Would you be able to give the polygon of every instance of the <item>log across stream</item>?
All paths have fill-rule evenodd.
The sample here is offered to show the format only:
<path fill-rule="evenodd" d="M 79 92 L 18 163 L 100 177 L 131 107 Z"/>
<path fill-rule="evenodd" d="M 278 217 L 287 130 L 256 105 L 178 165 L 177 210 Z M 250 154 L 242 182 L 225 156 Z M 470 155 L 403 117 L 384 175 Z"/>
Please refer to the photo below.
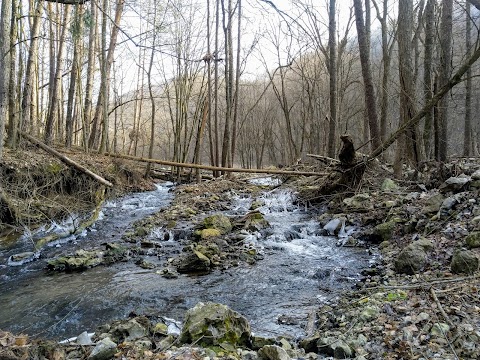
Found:
<path fill-rule="evenodd" d="M 14 247 L 0 249 L 0 280 L 1 284 L 0 303 L 0 329 L 37 336 L 59 339 L 75 336 L 84 331 L 92 332 L 98 326 L 114 319 L 123 318 L 132 312 L 139 314 L 154 314 L 181 320 L 186 310 L 200 301 L 212 301 L 226 304 L 248 318 L 255 333 L 268 336 L 287 334 L 291 336 L 304 336 L 308 315 L 326 301 L 333 301 L 337 290 L 351 286 L 358 280 L 361 269 L 367 266 L 371 258 L 363 249 L 336 247 L 337 239 L 319 235 L 320 227 L 315 219 L 316 215 L 293 205 L 293 195 L 287 190 L 273 190 L 262 195 L 263 206 L 259 209 L 272 226 L 265 232 L 247 234 L 245 241 L 249 241 L 262 252 L 263 259 L 252 266 L 242 266 L 201 276 L 182 275 L 174 279 L 163 278 L 154 270 L 143 269 L 131 262 L 122 262 L 106 267 L 96 267 L 80 273 L 63 273 L 45 274 L 45 260 L 65 251 L 87 247 L 95 243 L 118 241 L 132 222 L 168 206 L 172 196 L 168 186 L 159 186 L 157 191 L 133 194 L 105 204 L 100 219 L 93 228 L 78 236 L 45 248 L 38 260 L 14 267 L 7 265 L 8 258 L 13 254 L 31 249 L 31 241 L 26 236 Z M 247 212 L 254 198 L 237 197 L 227 215 L 240 215 Z M 173 236 L 164 239 L 164 246 L 179 246 Z"/>

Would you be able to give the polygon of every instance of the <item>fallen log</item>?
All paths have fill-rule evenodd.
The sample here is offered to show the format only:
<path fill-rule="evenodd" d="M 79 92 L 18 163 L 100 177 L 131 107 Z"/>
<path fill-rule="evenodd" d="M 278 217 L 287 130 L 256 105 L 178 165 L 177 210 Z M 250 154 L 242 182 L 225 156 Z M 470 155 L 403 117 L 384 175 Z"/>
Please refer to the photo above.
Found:
<path fill-rule="evenodd" d="M 102 177 L 94 173 L 88 169 L 67 157 L 37 139 L 26 133 L 20 130 L 20 135 L 22 136 L 32 143 L 36 145 L 47 152 L 53 155 L 67 165 L 71 166 L 80 171 L 84 173 L 100 183 L 109 187 L 113 187 L 113 184 Z"/>
<path fill-rule="evenodd" d="M 283 175 L 304 176 L 323 176 L 328 175 L 328 173 L 322 172 L 288 171 L 284 170 L 266 169 L 254 169 L 232 168 L 204 165 L 188 163 L 181 163 L 170 161 L 161 160 L 138 157 L 128 155 L 114 154 L 110 153 L 106 153 L 103 155 L 119 158 L 136 161 L 143 162 L 147 162 L 176 167 L 191 168 L 215 171 L 229 172 L 246 173 L 252 173 L 275 174 Z"/>

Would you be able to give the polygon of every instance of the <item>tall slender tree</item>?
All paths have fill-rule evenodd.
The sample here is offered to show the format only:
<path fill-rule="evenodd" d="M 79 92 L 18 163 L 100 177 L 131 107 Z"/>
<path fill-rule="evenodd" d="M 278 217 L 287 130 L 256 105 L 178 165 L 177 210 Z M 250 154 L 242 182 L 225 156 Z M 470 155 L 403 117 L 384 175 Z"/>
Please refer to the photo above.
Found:
<path fill-rule="evenodd" d="M 439 81 L 439 86 L 441 87 L 448 83 L 452 67 L 452 27 L 453 5 L 453 0 L 442 0 L 442 11 L 440 27 L 440 58 Z M 437 160 L 443 162 L 447 161 L 448 141 L 448 133 L 447 129 L 448 125 L 448 116 L 449 96 L 444 96 L 440 102 L 439 109 L 438 131 L 439 141 L 438 156 Z"/>
<path fill-rule="evenodd" d="M 465 90 L 465 116 L 464 123 L 463 156 L 470 156 L 472 147 L 472 133 L 471 135 L 472 126 L 472 71 L 470 67 L 466 73 Z M 466 32 L 465 44 L 468 58 L 472 52 L 472 41 L 471 36 L 472 28 L 471 7 L 469 1 L 466 1 Z"/>
<path fill-rule="evenodd" d="M 336 14 L 335 10 L 336 4 L 336 0 L 330 0 L 329 7 L 329 60 L 328 67 L 330 78 L 329 84 L 330 88 L 330 111 L 329 124 L 328 147 L 328 156 L 334 159 L 335 155 L 336 134 L 337 112 L 337 66 L 336 21 Z"/>
<path fill-rule="evenodd" d="M 4 133 L 5 126 L 8 116 L 8 99 L 9 95 L 8 92 L 9 76 L 11 56 L 9 49 L 10 49 L 10 31 L 12 11 L 12 4 L 11 0 L 3 0 L 1 5 L 0 16 L 0 159 L 3 153 Z"/>
<path fill-rule="evenodd" d="M 361 0 L 354 0 L 354 6 L 359 50 L 365 94 L 365 104 L 367 112 L 369 129 L 370 131 L 370 139 L 374 149 L 381 145 L 378 121 L 378 116 L 376 108 L 376 98 L 371 69 L 370 58 L 369 39 L 368 41 L 363 15 L 363 8 Z"/>

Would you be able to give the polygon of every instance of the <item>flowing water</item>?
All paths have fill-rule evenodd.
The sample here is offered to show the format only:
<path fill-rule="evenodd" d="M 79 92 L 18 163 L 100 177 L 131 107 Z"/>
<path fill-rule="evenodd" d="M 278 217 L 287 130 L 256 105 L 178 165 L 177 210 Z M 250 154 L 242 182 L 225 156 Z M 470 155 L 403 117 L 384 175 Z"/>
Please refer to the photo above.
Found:
<path fill-rule="evenodd" d="M 130 262 L 118 263 L 108 267 L 97 267 L 81 273 L 62 273 L 46 274 L 43 269 L 46 259 L 68 250 L 118 240 L 131 223 L 168 205 L 171 199 L 168 186 L 160 186 L 156 191 L 131 195 L 105 205 L 102 217 L 90 231 L 43 249 L 39 259 L 17 266 L 8 266 L 8 259 L 12 254 L 31 250 L 33 233 L 23 237 L 14 248 L 0 248 L 0 329 L 58 339 L 74 336 L 84 331 L 94 331 L 97 326 L 113 319 L 124 318 L 131 312 L 139 314 L 153 314 L 181 320 L 186 310 L 200 301 L 211 301 L 225 304 L 246 316 L 256 334 L 270 336 L 285 334 L 292 336 L 303 336 L 308 315 L 322 304 L 333 299 L 338 289 L 352 286 L 359 278 L 359 271 L 368 265 L 371 257 L 362 249 L 336 247 L 337 238 L 322 236 L 314 214 L 294 205 L 293 195 L 288 190 L 273 190 L 262 195 L 263 206 L 259 209 L 272 226 L 264 233 L 244 233 L 245 241 L 255 246 L 264 257 L 254 265 L 232 268 L 201 276 L 182 275 L 174 279 L 166 279 L 152 270 L 142 269 Z M 248 212 L 252 199 L 238 197 L 228 215 L 243 215 Z M 180 247 L 173 235 L 163 241 L 164 247 Z M 156 229 L 152 236 L 165 230 Z"/>

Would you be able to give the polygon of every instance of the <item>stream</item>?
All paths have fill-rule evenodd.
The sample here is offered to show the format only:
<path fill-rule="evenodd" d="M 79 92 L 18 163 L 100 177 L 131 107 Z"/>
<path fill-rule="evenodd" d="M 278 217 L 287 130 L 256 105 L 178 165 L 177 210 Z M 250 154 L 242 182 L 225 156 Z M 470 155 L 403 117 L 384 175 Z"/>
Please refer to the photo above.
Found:
<path fill-rule="evenodd" d="M 134 194 L 106 203 L 96 224 L 79 235 L 58 241 L 42 249 L 38 259 L 16 266 L 8 261 L 11 255 L 32 250 L 32 237 L 43 235 L 47 232 L 63 230 L 75 222 L 71 220 L 61 224 L 56 224 L 35 234 L 26 234 L 14 245 L 0 247 L 0 329 L 9 331 L 59 340 L 77 335 L 84 331 L 92 332 L 98 326 L 114 319 L 125 318 L 131 312 L 138 314 L 153 314 L 181 321 L 186 311 L 199 302 L 213 301 L 225 304 L 247 317 L 255 334 L 265 336 L 288 335 L 298 337 L 305 335 L 305 328 L 309 314 L 326 302 L 334 300 L 338 290 L 351 287 L 359 280 L 361 269 L 366 268 L 373 259 L 364 249 L 337 247 L 337 237 L 323 236 L 315 214 L 294 204 L 294 197 L 290 191 L 283 189 L 266 191 L 262 196 L 263 205 L 259 209 L 272 226 L 267 231 L 260 233 L 245 233 L 245 241 L 255 246 L 264 257 L 255 264 L 214 271 L 208 275 L 196 276 L 181 275 L 171 280 L 161 276 L 154 270 L 142 269 L 130 261 L 97 267 L 78 273 L 46 273 L 44 269 L 46 260 L 63 253 L 119 240 L 133 222 L 165 208 L 172 199 L 171 184 L 162 184 L 154 191 Z M 248 212 L 253 198 L 235 196 L 232 207 L 225 215 L 243 215 Z M 173 235 L 162 240 L 165 247 L 180 246 Z M 166 231 L 158 228 L 156 232 Z"/>

